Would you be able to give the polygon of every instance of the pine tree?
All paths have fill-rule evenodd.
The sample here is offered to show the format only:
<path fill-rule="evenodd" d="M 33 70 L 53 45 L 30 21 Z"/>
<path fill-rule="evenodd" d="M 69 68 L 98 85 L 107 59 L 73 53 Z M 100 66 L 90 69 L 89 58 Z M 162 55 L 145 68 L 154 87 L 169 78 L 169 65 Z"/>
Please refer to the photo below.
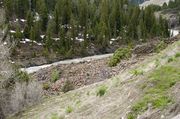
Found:
<path fill-rule="evenodd" d="M 15 41 L 17 44 L 22 40 L 23 36 L 21 32 L 20 27 L 18 24 L 16 28 L 15 39 L 17 41 Z"/>
<path fill-rule="evenodd" d="M 71 0 L 62 0 L 64 1 L 63 4 L 64 5 L 63 10 L 62 17 L 63 15 L 62 20 L 62 24 L 65 25 L 69 24 L 70 23 L 70 19 L 72 12 L 72 8 L 71 4 L 72 6 L 71 2 L 72 4 Z M 66 31 L 67 33 L 67 28 Z"/>
<path fill-rule="evenodd" d="M 74 51 L 75 45 L 75 40 L 77 35 L 75 27 L 76 22 L 75 21 L 73 16 L 72 15 L 70 23 L 71 25 L 71 36 L 70 36 L 72 43 L 72 47 Z"/>
<path fill-rule="evenodd" d="M 39 43 L 40 39 L 40 34 L 41 32 L 40 27 L 40 23 L 41 22 L 38 21 L 34 22 L 33 26 L 34 26 L 35 37 L 35 41 L 38 41 Z"/>
<path fill-rule="evenodd" d="M 87 47 L 88 45 L 87 35 L 88 23 L 87 24 L 88 20 L 87 22 L 88 18 L 88 4 L 86 0 L 80 0 L 79 3 L 80 7 L 79 5 L 79 14 L 80 18 L 79 16 L 80 21 L 80 25 L 85 29 L 83 29 L 83 33 L 84 39 L 83 37 L 84 41 L 84 47 Z"/>
<path fill-rule="evenodd" d="M 55 27 L 55 33 L 58 34 L 60 29 L 60 22 L 59 17 L 60 19 L 59 14 L 57 9 L 55 9 L 54 13 Z"/>
<path fill-rule="evenodd" d="M 66 45 L 65 34 L 65 30 L 62 28 L 61 27 L 59 34 L 60 41 L 59 45 L 60 51 L 62 54 L 65 54 L 66 50 Z"/>
<path fill-rule="evenodd" d="M 15 10 L 16 8 L 16 13 L 19 18 L 25 18 L 27 11 L 28 13 L 29 7 L 29 0 L 15 0 L 14 3 L 15 5 L 16 3 Z"/>
<path fill-rule="evenodd" d="M 83 54 L 87 53 L 84 52 L 91 43 L 95 44 L 100 50 L 105 51 L 109 46 L 109 42 L 111 38 L 119 38 L 119 42 L 120 46 L 122 42 L 120 40 L 125 41 L 124 43 L 128 43 L 134 40 L 141 39 L 145 40 L 149 38 L 158 36 L 163 37 L 168 37 L 169 34 L 167 21 L 162 18 L 156 19 L 154 12 L 162 8 L 155 6 L 151 6 L 141 9 L 137 6 L 129 4 L 129 0 L 70 0 L 8 0 L 4 0 L 7 19 L 13 21 L 17 18 L 23 18 L 25 14 L 27 22 L 23 23 L 21 26 L 24 30 L 24 38 L 31 38 L 39 42 L 40 35 L 44 34 L 46 37 L 44 41 L 49 50 L 52 49 L 60 52 L 65 55 L 66 53 L 71 54 L 72 49 L 74 50 L 80 51 L 81 48 Z M 82 34 L 81 38 L 83 38 L 85 42 L 79 43 L 75 42 L 76 37 L 78 37 L 78 34 Z M 169 7 L 175 7 L 179 6 L 179 0 L 174 0 L 176 1 L 170 3 Z M 58 37 L 58 35 L 61 40 L 55 41 L 51 38 Z M 36 16 L 39 16 L 39 21 L 33 18 Z M 166 6 L 164 3 L 164 10 Z M 75 47 L 80 46 L 82 47 Z"/>
<path fill-rule="evenodd" d="M 168 6 L 166 2 L 165 2 L 162 7 L 163 9 L 167 9 Z"/>
<path fill-rule="evenodd" d="M 24 35 L 26 38 L 30 38 L 30 31 L 33 24 L 33 18 L 34 20 L 33 15 L 31 11 L 28 11 L 26 18 L 27 22 L 26 22 L 24 31 Z"/>
<path fill-rule="evenodd" d="M 46 31 L 48 20 L 48 12 L 45 2 L 45 0 L 38 0 L 36 6 L 37 12 L 39 13 L 41 21 L 41 25 L 42 31 Z"/>
<path fill-rule="evenodd" d="M 14 3 L 13 5 L 14 1 L 12 0 L 5 0 L 3 1 L 4 3 L 6 15 L 6 21 L 9 21 L 12 16 L 13 16 L 14 10 Z"/>
<path fill-rule="evenodd" d="M 35 31 L 34 27 L 31 27 L 30 34 L 30 40 L 32 41 L 32 45 L 35 40 L 36 38 L 35 33 L 34 29 Z"/>
<path fill-rule="evenodd" d="M 54 32 L 55 34 L 56 28 L 55 24 L 56 26 L 54 19 L 50 19 L 48 22 L 47 30 L 47 34 L 48 32 L 51 33 L 53 35 Z"/>
<path fill-rule="evenodd" d="M 47 36 L 45 41 L 45 45 L 46 49 L 48 49 L 49 52 L 50 50 L 53 46 L 51 45 L 53 45 L 53 41 L 51 37 L 52 37 L 50 31 L 47 31 L 46 35 L 47 33 Z"/>

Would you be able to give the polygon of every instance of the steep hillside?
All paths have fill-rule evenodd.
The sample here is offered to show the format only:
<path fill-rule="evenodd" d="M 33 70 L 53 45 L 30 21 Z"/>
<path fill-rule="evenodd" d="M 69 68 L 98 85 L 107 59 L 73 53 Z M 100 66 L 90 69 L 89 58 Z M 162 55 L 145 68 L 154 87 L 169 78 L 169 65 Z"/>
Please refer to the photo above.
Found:
<path fill-rule="evenodd" d="M 70 119 L 124 119 L 128 114 L 128 119 L 133 119 L 139 115 L 139 118 L 144 119 L 146 116 L 149 119 L 159 119 L 162 117 L 168 119 L 172 118 L 179 114 L 180 108 L 179 97 L 180 71 L 180 41 L 178 41 L 173 44 L 160 53 L 149 57 L 145 60 L 140 63 L 133 66 L 121 72 L 116 76 L 108 80 L 98 83 L 87 86 L 73 91 L 46 99 L 40 104 L 27 110 L 24 112 L 12 118 L 13 119 L 65 119 L 63 118 Z M 159 90 L 155 89 L 160 86 Z M 149 98 L 145 98 L 148 94 Z"/>

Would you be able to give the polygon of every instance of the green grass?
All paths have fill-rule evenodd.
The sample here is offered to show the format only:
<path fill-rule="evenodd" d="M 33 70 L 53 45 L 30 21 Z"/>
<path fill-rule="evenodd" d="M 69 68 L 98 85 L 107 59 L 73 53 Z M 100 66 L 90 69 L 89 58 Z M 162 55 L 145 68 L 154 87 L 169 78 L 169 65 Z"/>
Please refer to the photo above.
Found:
<path fill-rule="evenodd" d="M 19 79 L 20 82 L 29 82 L 30 81 L 30 77 L 27 72 L 25 72 L 17 70 L 15 73 L 15 77 L 18 79 Z"/>
<path fill-rule="evenodd" d="M 178 52 L 177 54 L 176 52 L 175 58 L 179 58 L 180 56 L 180 52 Z"/>
<path fill-rule="evenodd" d="M 136 69 L 134 71 L 133 69 L 130 73 L 136 76 L 141 75 L 143 75 L 144 72 L 142 70 Z"/>
<path fill-rule="evenodd" d="M 167 47 L 167 44 L 163 41 L 161 41 L 155 48 L 155 52 L 159 53 L 161 51 Z"/>
<path fill-rule="evenodd" d="M 58 115 L 59 114 L 55 113 L 51 115 L 51 119 L 64 119 L 66 117 L 62 116 L 58 116 Z"/>
<path fill-rule="evenodd" d="M 65 85 L 63 85 L 61 90 L 65 93 L 67 92 L 75 89 L 75 87 L 72 81 L 68 80 L 66 80 L 64 84 Z"/>
<path fill-rule="evenodd" d="M 156 68 L 160 66 L 160 61 L 161 60 L 157 59 L 155 61 Z"/>
<path fill-rule="evenodd" d="M 178 62 L 174 62 L 177 64 L 175 65 L 171 65 L 163 66 L 151 73 L 147 81 L 143 86 L 144 95 L 143 96 L 137 103 L 133 105 L 131 113 L 128 114 L 128 119 L 134 119 L 136 118 L 138 114 L 140 114 L 148 109 L 148 105 L 152 105 L 150 106 L 155 109 L 155 108 L 162 109 L 168 105 L 168 104 L 172 103 L 172 99 L 168 96 L 168 92 L 171 87 L 175 85 L 179 80 L 180 82 L 180 65 L 178 68 Z"/>
<path fill-rule="evenodd" d="M 168 61 L 169 63 L 175 61 L 177 59 L 175 57 L 171 57 L 167 59 L 169 60 Z"/>
<path fill-rule="evenodd" d="M 52 72 L 51 77 L 51 82 L 57 82 L 55 81 L 59 80 L 60 76 L 60 72 L 56 69 L 55 68 Z"/>
<path fill-rule="evenodd" d="M 99 87 L 97 91 L 96 95 L 101 97 L 101 96 L 105 95 L 105 94 L 107 91 L 108 87 L 104 85 L 103 85 Z"/>
<path fill-rule="evenodd" d="M 127 58 L 131 57 L 131 52 L 130 48 L 120 48 L 118 49 L 117 49 L 111 58 L 108 63 L 109 66 L 112 67 L 117 66 L 117 64 L 121 62 L 122 59 L 129 59 Z"/>
<path fill-rule="evenodd" d="M 58 115 L 56 114 L 52 114 L 51 117 L 51 119 L 59 119 Z"/>
<path fill-rule="evenodd" d="M 69 105 L 66 109 L 66 113 L 70 113 L 73 112 L 73 108 L 70 106 Z"/>
<path fill-rule="evenodd" d="M 44 90 L 46 90 L 50 89 L 50 84 L 48 83 L 43 83 L 43 85 L 42 85 Z"/>

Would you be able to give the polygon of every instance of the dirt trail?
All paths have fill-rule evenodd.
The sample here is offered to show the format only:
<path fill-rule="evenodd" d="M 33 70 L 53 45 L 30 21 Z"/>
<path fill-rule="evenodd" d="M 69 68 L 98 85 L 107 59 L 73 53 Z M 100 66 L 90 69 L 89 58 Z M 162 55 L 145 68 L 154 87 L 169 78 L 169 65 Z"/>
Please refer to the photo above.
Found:
<path fill-rule="evenodd" d="M 180 51 L 180 41 L 178 41 L 173 44 L 157 55 L 151 56 L 147 59 L 135 65 L 124 71 L 120 72 L 120 74 L 108 80 L 90 85 L 70 92 L 59 96 L 55 96 L 45 100 L 40 104 L 31 109 L 28 110 L 19 117 L 16 118 L 19 119 L 51 119 L 53 113 L 63 117 L 67 119 L 110 119 L 124 119 L 126 115 L 130 109 L 131 105 L 141 96 L 141 92 L 138 87 L 143 83 L 142 79 L 148 75 L 148 73 L 152 71 L 157 68 L 157 61 L 159 66 L 165 65 L 169 61 L 167 60 L 176 54 L 176 53 Z M 98 88 L 103 85 L 108 87 L 107 93 L 102 97 L 96 96 Z M 136 76 L 132 74 L 132 70 L 138 70 L 136 69 L 144 71 L 144 75 Z M 72 113 L 66 113 L 68 105 L 73 109 Z"/>
<path fill-rule="evenodd" d="M 31 73 L 33 73 L 45 68 L 52 67 L 50 66 L 55 66 L 65 64 L 70 64 L 75 63 L 73 64 L 81 63 L 86 61 L 87 62 L 91 61 L 96 60 L 107 58 L 113 55 L 114 54 L 107 54 L 103 55 L 99 55 L 91 56 L 83 58 L 80 58 L 68 60 L 61 61 L 50 64 L 43 65 L 41 66 L 37 66 L 26 68 L 22 68 L 21 70 L 25 71 L 30 74 Z"/>

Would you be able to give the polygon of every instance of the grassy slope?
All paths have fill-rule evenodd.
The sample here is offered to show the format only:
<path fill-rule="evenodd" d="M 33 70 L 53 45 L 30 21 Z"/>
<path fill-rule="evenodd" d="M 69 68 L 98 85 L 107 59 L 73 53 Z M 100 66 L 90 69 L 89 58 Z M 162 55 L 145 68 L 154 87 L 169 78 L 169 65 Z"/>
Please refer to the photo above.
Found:
<path fill-rule="evenodd" d="M 160 83 L 158 83 L 160 75 L 163 75 L 162 71 L 166 71 L 166 69 L 160 67 L 164 64 L 167 69 L 167 75 L 171 75 L 171 72 L 175 76 L 177 72 L 176 68 L 180 66 L 180 58 L 173 58 L 180 50 L 180 41 L 178 41 L 157 55 L 149 57 L 144 61 L 134 66 L 127 70 L 122 72 L 117 76 L 111 79 L 82 88 L 73 91 L 68 93 L 46 99 L 40 104 L 34 107 L 29 109 L 17 117 L 13 117 L 13 119 L 17 118 L 18 119 L 59 119 L 59 117 L 63 118 L 72 119 L 83 119 L 81 118 L 90 119 L 118 119 L 122 117 L 126 117 L 127 113 L 129 113 L 133 108 L 133 113 L 137 114 L 143 111 L 147 108 L 147 104 L 146 96 L 158 94 L 160 98 L 156 99 L 153 106 L 159 108 L 167 105 L 171 101 L 167 98 L 168 100 L 164 99 L 166 92 L 175 81 L 174 78 L 172 82 L 165 78 L 165 82 L 160 80 Z M 155 87 L 153 88 L 148 87 L 150 83 L 155 83 Z M 151 75 L 151 73 L 153 78 L 147 81 Z M 142 86 L 144 83 L 144 90 L 142 90 Z M 167 84 L 163 84 L 161 88 L 161 83 L 166 83 Z M 141 100 L 144 103 L 141 106 Z M 163 89 L 167 87 L 167 90 Z M 160 91 L 158 90 L 160 86 Z"/>
<path fill-rule="evenodd" d="M 130 112 L 129 114 L 129 119 L 133 119 L 137 117 L 137 115 L 142 113 L 149 109 L 163 109 L 174 102 L 172 98 L 169 95 L 169 91 L 176 83 L 180 81 L 180 52 L 173 56 L 168 59 L 168 63 L 166 65 L 162 66 L 150 73 L 145 82 L 141 85 L 143 92 L 143 96 L 133 105 L 131 114 Z"/>

